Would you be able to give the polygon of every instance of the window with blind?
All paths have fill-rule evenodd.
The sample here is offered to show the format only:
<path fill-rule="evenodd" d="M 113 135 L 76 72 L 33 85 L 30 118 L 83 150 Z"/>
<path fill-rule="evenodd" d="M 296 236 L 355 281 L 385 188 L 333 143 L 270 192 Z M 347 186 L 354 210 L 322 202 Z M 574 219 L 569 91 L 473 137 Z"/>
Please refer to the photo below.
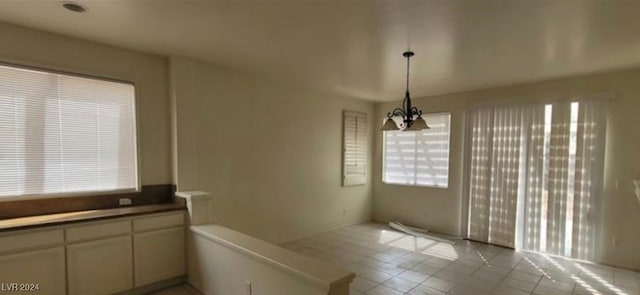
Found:
<path fill-rule="evenodd" d="M 367 121 L 366 114 L 357 112 L 345 111 L 343 114 L 343 162 L 343 186 L 360 185 L 365 184 L 366 180 L 367 150 Z"/>
<path fill-rule="evenodd" d="M 132 84 L 102 80 L 52 72 L 0 65 L 0 201 L 18 197 L 133 190 L 138 187 L 137 168 L 134 88 Z"/>
<path fill-rule="evenodd" d="M 448 188 L 449 156 L 450 130 L 450 113 L 432 113 L 423 116 L 430 129 L 419 131 L 384 131 L 383 178 L 384 183 L 394 184 Z"/>

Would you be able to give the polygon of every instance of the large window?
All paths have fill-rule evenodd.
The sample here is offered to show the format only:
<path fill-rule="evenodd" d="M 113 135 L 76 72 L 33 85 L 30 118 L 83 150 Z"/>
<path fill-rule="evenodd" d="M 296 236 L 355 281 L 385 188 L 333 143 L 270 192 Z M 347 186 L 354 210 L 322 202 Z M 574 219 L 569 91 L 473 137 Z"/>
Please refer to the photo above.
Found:
<path fill-rule="evenodd" d="M 430 129 L 419 131 L 384 131 L 383 182 L 393 184 L 447 188 L 448 184 L 450 131 L 450 113 L 432 113 L 423 116 Z"/>
<path fill-rule="evenodd" d="M 18 197 L 128 190 L 138 189 L 137 168 L 134 88 L 131 84 L 101 80 L 43 71 L 0 65 L 0 200 Z"/>

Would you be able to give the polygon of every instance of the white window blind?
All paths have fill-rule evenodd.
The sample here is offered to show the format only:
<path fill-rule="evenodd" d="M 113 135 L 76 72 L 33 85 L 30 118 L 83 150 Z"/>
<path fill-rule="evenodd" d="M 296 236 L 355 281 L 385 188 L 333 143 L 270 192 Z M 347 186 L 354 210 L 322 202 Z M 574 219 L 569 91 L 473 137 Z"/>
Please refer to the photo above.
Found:
<path fill-rule="evenodd" d="M 606 102 L 599 100 L 585 100 L 577 102 L 563 102 L 551 104 L 501 106 L 472 110 L 469 114 L 470 129 L 469 152 L 469 229 L 468 234 L 471 239 L 506 246 L 588 260 L 594 260 L 597 225 L 597 205 L 601 197 L 606 117 Z"/>
<path fill-rule="evenodd" d="M 57 73 L 0 65 L 0 199 L 30 195 L 47 195 L 64 193 L 97 192 L 137 189 L 136 131 L 135 126 L 134 86 L 129 84 L 74 76 Z"/>
<path fill-rule="evenodd" d="M 527 189 L 527 210 L 525 215 L 524 242 L 524 249 L 587 260 L 594 260 L 596 252 L 596 240 L 598 225 L 598 209 L 602 196 L 602 183 L 604 168 L 604 149 L 606 133 L 606 100 L 583 100 L 579 102 L 547 104 L 543 120 L 541 115 L 533 127 L 540 131 L 531 143 Z"/>
<path fill-rule="evenodd" d="M 419 131 L 384 131 L 383 182 L 393 184 L 439 187 L 444 188 L 448 187 L 449 155 L 450 131 L 450 113 L 435 113 L 422 115 L 430 129 Z"/>
<path fill-rule="evenodd" d="M 343 133 L 344 137 L 343 142 L 343 186 L 358 185 L 365 184 L 366 180 L 367 150 L 367 121 L 366 114 L 357 112 L 345 111 L 343 114 L 343 125 L 344 129 Z"/>
<path fill-rule="evenodd" d="M 523 191 L 519 186 L 523 178 L 523 172 L 526 153 L 524 139 L 528 136 L 527 132 L 530 128 L 531 114 L 540 111 L 544 106 L 507 106 L 496 108 L 484 108 L 471 111 L 468 117 L 471 129 L 469 133 L 471 137 L 469 141 L 470 155 L 469 162 L 470 178 L 467 182 L 469 186 L 469 203 L 470 209 L 469 238 L 476 240 L 508 247 L 515 247 L 517 202 Z"/>

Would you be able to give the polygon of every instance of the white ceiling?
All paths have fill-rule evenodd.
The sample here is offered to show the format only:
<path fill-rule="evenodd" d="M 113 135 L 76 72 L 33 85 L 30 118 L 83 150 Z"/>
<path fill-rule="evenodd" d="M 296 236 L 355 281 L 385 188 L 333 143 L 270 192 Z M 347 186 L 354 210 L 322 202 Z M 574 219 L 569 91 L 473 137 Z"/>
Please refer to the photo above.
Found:
<path fill-rule="evenodd" d="M 269 76 L 317 86 L 334 93 L 381 101 L 401 99 L 403 95 L 405 62 L 400 54 L 408 47 L 416 52 L 412 65 L 412 97 L 533 81 L 578 74 L 640 66 L 640 1 L 539 0 L 471 1 L 444 0 L 438 1 L 387 1 L 257 0 L 253 1 L 171 0 L 77 0 L 90 10 L 85 14 L 74 14 L 61 8 L 60 1 L 42 0 L 1 0 L 0 5 L 0 21 L 134 49 L 165 55 L 173 54 L 193 57 Z"/>

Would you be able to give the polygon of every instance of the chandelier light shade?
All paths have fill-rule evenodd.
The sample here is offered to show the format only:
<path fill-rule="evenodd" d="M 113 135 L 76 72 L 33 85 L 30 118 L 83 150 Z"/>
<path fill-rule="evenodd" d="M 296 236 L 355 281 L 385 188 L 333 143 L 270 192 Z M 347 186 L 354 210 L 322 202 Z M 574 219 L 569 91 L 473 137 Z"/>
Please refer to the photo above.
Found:
<path fill-rule="evenodd" d="M 383 131 L 396 131 L 401 129 L 396 125 L 396 124 L 394 120 L 390 118 L 388 118 L 382 128 Z"/>
<path fill-rule="evenodd" d="M 423 113 L 416 107 L 412 105 L 409 89 L 410 59 L 415 53 L 411 51 L 407 51 L 402 54 L 407 60 L 406 87 L 405 97 L 404 98 L 402 108 L 397 108 L 387 114 L 387 119 L 381 130 L 384 131 L 393 131 L 397 130 L 410 131 L 418 131 L 426 129 L 430 129 L 425 120 L 421 117 Z M 399 125 L 395 123 L 394 117 L 399 117 L 403 120 Z"/>
<path fill-rule="evenodd" d="M 418 117 L 418 118 L 414 120 L 410 126 L 405 129 L 405 131 L 418 131 L 426 129 L 430 129 L 426 122 L 422 117 Z"/>

